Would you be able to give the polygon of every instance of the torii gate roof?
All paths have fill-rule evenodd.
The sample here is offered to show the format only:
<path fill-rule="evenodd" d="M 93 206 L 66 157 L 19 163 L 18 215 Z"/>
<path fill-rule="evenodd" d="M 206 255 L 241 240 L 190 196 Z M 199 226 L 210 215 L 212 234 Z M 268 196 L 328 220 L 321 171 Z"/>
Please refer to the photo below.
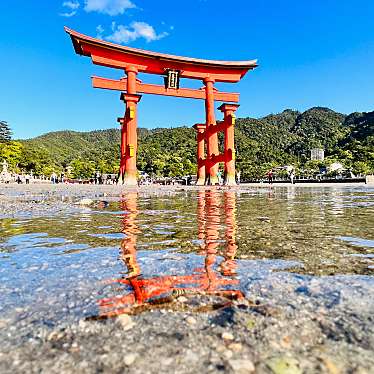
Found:
<path fill-rule="evenodd" d="M 137 68 L 139 72 L 164 75 L 166 69 L 175 69 L 181 71 L 181 77 L 196 79 L 206 79 L 208 78 L 223 82 L 238 82 L 248 71 L 257 67 L 257 60 L 239 61 L 227 61 L 209 60 L 178 56 L 150 51 L 124 46 L 94 38 L 77 32 L 65 27 L 65 31 L 69 34 L 72 40 L 74 48 L 77 54 L 90 57 L 95 64 L 121 69 L 125 69 L 131 66 Z"/>

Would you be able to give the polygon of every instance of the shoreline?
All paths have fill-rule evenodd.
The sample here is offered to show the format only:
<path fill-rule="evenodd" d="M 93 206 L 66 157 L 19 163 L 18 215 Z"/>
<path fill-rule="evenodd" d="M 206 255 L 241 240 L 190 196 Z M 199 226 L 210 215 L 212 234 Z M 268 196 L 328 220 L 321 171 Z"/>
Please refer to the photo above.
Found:
<path fill-rule="evenodd" d="M 270 184 L 266 182 L 250 182 L 246 183 L 242 183 L 232 186 L 221 185 L 211 186 L 207 185 L 201 186 L 191 185 L 173 184 L 157 184 L 133 186 L 129 186 L 117 184 L 91 184 L 87 183 L 83 184 L 75 183 L 59 183 L 55 184 L 49 183 L 35 183 L 25 184 L 9 183 L 11 184 L 4 183 L 0 183 L 0 190 L 3 188 L 21 188 L 25 189 L 30 188 L 44 187 L 48 186 L 59 187 L 63 186 L 72 188 L 76 187 L 87 188 L 106 188 L 130 190 L 139 189 L 137 190 L 148 189 L 189 189 L 194 190 L 210 188 L 221 188 L 226 189 L 248 187 L 257 187 L 261 188 L 268 187 L 317 187 L 315 188 L 324 187 L 353 187 L 358 186 L 363 187 L 374 188 L 374 183 L 356 182 L 314 182 L 296 183 L 292 184 L 289 182 L 277 182 Z"/>
<path fill-rule="evenodd" d="M 108 185 L 74 184 L 0 184 L 0 218 L 30 218 L 43 216 L 74 213 L 79 212 L 98 201 L 118 201 L 128 193 L 138 193 L 140 197 L 146 195 L 158 197 L 158 196 L 201 191 L 214 189 L 218 191 L 234 191 L 238 193 L 273 192 L 311 190 L 309 191 L 330 190 L 358 189 L 374 192 L 374 185 L 361 183 L 316 184 L 306 184 L 295 185 L 278 183 L 272 185 L 264 184 L 243 184 L 236 186 L 197 186 L 165 185 L 147 185 L 138 186 Z"/>

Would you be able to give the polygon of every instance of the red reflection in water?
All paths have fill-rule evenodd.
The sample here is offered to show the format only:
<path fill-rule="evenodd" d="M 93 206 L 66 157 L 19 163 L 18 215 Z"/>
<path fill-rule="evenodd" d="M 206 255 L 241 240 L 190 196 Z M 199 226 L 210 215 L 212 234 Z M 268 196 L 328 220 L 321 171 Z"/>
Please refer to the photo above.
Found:
<path fill-rule="evenodd" d="M 237 250 L 236 239 L 236 192 L 226 191 L 222 194 L 215 189 L 199 191 L 197 208 L 198 222 L 198 238 L 201 242 L 198 253 L 205 256 L 204 267 L 194 269 L 190 275 L 175 275 L 146 278 L 141 276 L 141 270 L 136 257 L 136 245 L 137 235 L 141 232 L 136 224 L 137 211 L 137 200 L 138 196 L 136 192 L 127 194 L 121 202 L 122 208 L 125 212 L 123 220 L 123 230 L 125 237 L 121 243 L 120 258 L 125 264 L 128 271 L 125 277 L 107 282 L 125 284 L 132 288 L 127 294 L 120 296 L 107 298 L 99 300 L 100 317 L 110 317 L 125 313 L 131 313 L 136 306 L 153 305 L 169 296 L 168 302 L 172 296 L 196 294 L 221 296 L 231 300 L 243 297 L 242 292 L 235 289 L 239 282 L 235 277 L 236 273 L 236 263 L 234 259 Z M 217 260 L 218 249 L 221 242 L 220 238 L 221 218 L 224 218 L 225 236 L 226 245 L 222 254 L 223 260 L 215 270 L 214 266 Z"/>

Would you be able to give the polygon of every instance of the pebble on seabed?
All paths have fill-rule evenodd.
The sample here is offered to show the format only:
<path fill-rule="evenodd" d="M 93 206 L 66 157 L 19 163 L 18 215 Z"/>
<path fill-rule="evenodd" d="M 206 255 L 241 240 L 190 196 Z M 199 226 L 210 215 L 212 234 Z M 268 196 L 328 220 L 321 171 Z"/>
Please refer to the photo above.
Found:
<path fill-rule="evenodd" d="M 186 318 L 186 322 L 191 325 L 193 325 L 197 323 L 196 319 L 194 317 L 190 316 L 189 316 Z"/>
<path fill-rule="evenodd" d="M 135 326 L 135 324 L 130 316 L 126 314 L 122 314 L 117 317 L 117 319 L 123 328 L 125 332 L 131 329 Z"/>
<path fill-rule="evenodd" d="M 235 343 L 235 342 L 230 344 L 229 343 L 228 348 L 231 350 L 235 352 L 239 352 L 241 351 L 243 347 L 241 343 Z"/>
<path fill-rule="evenodd" d="M 255 368 L 253 362 L 248 359 L 239 359 L 235 360 L 229 360 L 229 364 L 235 374 L 248 374 L 253 373 L 255 372 Z"/>
<path fill-rule="evenodd" d="M 228 332 L 224 332 L 223 334 L 222 332 L 222 339 L 227 340 L 234 340 L 234 337 L 232 333 Z"/>
<path fill-rule="evenodd" d="M 128 353 L 130 354 L 125 355 L 123 359 L 126 366 L 130 366 L 134 363 L 136 359 L 136 355 L 132 353 Z"/>
<path fill-rule="evenodd" d="M 227 360 L 231 359 L 233 356 L 233 352 L 230 350 L 225 350 L 223 353 L 224 358 Z"/>

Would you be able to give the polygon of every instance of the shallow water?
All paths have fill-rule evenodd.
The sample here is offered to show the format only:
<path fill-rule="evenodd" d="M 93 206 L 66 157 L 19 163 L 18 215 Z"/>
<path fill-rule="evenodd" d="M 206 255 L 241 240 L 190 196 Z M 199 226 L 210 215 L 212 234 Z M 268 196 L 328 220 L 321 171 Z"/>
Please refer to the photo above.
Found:
<path fill-rule="evenodd" d="M 171 308 L 172 300 L 182 295 L 188 295 L 192 302 L 187 307 L 197 311 L 205 311 L 209 307 L 219 307 L 233 299 L 248 295 L 250 289 L 265 283 L 270 276 L 282 283 L 286 275 L 295 282 L 301 279 L 318 279 L 328 285 L 332 279 L 340 279 L 348 287 L 354 287 L 356 274 L 372 284 L 374 269 L 374 190 L 365 188 L 330 188 L 283 188 L 229 191 L 221 190 L 182 191 L 158 195 L 154 193 L 127 193 L 116 201 L 98 201 L 78 213 L 38 218 L 0 220 L 0 312 L 4 317 L 16 314 L 18 319 L 35 314 L 35 321 L 52 324 L 67 317 L 105 317 L 123 313 L 134 313 L 164 304 Z M 202 298 L 210 298 L 208 303 Z"/>

